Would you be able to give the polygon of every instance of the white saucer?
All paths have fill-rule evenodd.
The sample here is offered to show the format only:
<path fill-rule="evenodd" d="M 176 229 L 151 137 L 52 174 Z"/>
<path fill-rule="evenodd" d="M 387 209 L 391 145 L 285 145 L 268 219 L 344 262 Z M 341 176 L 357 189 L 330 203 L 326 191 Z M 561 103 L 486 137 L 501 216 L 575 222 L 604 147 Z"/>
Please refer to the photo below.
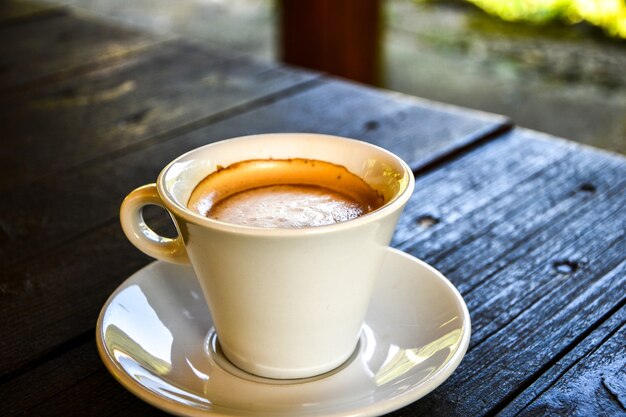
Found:
<path fill-rule="evenodd" d="M 449 281 L 426 263 L 395 249 L 389 249 L 355 354 L 342 367 L 323 376 L 306 380 L 275 381 L 249 375 L 233 367 L 220 354 L 211 331 L 212 320 L 191 268 L 160 262 L 150 264 L 127 279 L 111 296 L 102 309 L 97 326 L 97 342 L 100 355 L 109 371 L 131 392 L 152 405 L 173 414 L 191 416 L 365 416 L 384 414 L 405 406 L 429 393 L 451 375 L 465 354 L 470 338 L 470 318 L 464 301 Z"/>

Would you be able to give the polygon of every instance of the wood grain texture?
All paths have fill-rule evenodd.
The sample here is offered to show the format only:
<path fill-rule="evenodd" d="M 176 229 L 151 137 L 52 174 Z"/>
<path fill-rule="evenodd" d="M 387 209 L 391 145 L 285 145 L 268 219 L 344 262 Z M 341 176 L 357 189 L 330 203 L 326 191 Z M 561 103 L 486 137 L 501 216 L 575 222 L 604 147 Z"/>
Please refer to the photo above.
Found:
<path fill-rule="evenodd" d="M 0 404 L 0 414 L 6 417 L 20 415 L 39 416 L 39 415 L 64 417 L 70 414 L 109 416 L 165 416 L 170 414 L 164 413 L 131 395 L 112 377 L 104 367 L 98 355 L 95 340 L 93 339 L 67 350 L 64 353 L 6 384 L 0 385 L 0 396 L 4 399 Z M 80 410 L 80 413 L 71 410 Z"/>
<path fill-rule="evenodd" d="M 260 108 L 253 113 L 242 114 L 235 119 L 213 125 L 210 131 L 219 131 L 221 139 L 248 134 L 279 132 L 307 132 L 337 135 L 354 138 L 378 145 L 400 156 L 416 171 L 421 170 L 494 134 L 511 128 L 511 122 L 503 116 L 469 110 L 417 98 L 340 81 L 327 80 L 320 86 Z"/>
<path fill-rule="evenodd" d="M 474 333 L 470 350 L 460 367 L 445 384 L 423 399 L 391 415 L 480 415 L 500 410 L 503 401 L 541 376 L 583 336 L 602 324 L 624 300 L 623 293 L 606 289 L 623 287 L 624 219 L 618 215 L 623 202 L 626 177 L 624 159 L 578 148 L 568 143 L 547 140 L 531 132 L 518 130 L 481 147 L 418 179 L 417 188 L 405 216 L 415 221 L 427 193 L 432 193 L 437 205 L 457 207 L 436 223 L 415 231 L 415 241 L 402 241 L 402 247 L 432 263 L 446 274 L 463 292 L 472 316 Z M 1 315 L 16 308 L 26 308 L 31 328 L 24 331 L 25 323 L 18 320 L 0 331 L 16 341 L 32 335 L 35 343 L 11 351 L 11 362 L 25 364 L 57 345 L 72 337 L 77 329 L 88 331 L 92 328 L 100 305 L 117 284 L 147 260 L 127 243 L 114 222 L 70 241 L 37 260 L 10 268 L 9 291 L 12 295 L 1 301 L 0 307 L 14 301 Z M 49 394 L 55 398 L 47 405 L 61 414 L 69 409 L 65 405 L 82 386 Z M 438 260 L 441 242 L 449 242 L 449 234 L 458 237 L 460 246 Z M 43 290 L 53 302 L 39 313 L 32 303 Z M 462 250 L 467 246 L 478 264 L 475 269 L 456 266 L 470 254 Z M 97 383 L 109 385 L 105 376 L 83 375 L 89 378 L 104 378 Z M 143 404 L 136 400 L 128 409 L 142 409 Z M 484 216 L 495 219 L 495 223 L 485 222 Z M 454 234 L 456 229 L 466 231 L 460 236 Z M 431 236 L 425 241 L 419 236 L 423 233 Z"/>
<path fill-rule="evenodd" d="M 542 415 L 625 415 L 624 382 L 626 322 L 626 219 L 623 214 L 626 196 L 626 159 L 522 129 L 511 130 L 508 119 L 403 96 L 258 62 L 222 51 L 175 41 L 157 42 L 140 34 L 65 14 L 32 12 L 0 23 L 0 34 L 14 41 L 0 46 L 0 72 L 15 78 L 1 78 L 0 117 L 3 147 L 0 156 L 0 261 L 0 399 L 0 415 L 75 415 L 77 410 L 90 415 L 157 415 L 162 414 L 125 391 L 104 368 L 97 355 L 93 335 L 97 314 L 114 287 L 151 260 L 133 247 L 122 234 L 116 215 L 122 198 L 135 187 L 154 181 L 161 168 L 181 153 L 221 139 L 255 133 L 292 131 L 326 133 L 356 138 L 385 147 L 405 159 L 416 172 L 416 189 L 399 223 L 393 245 L 427 261 L 445 274 L 460 290 L 469 306 L 473 329 L 470 347 L 461 365 L 445 383 L 423 399 L 396 412 L 391 416 Z M 150 213 L 150 223 L 160 230 L 172 226 L 167 216 Z"/>
<path fill-rule="evenodd" d="M 564 142 L 551 142 L 523 131 L 516 131 L 428 175 L 417 181 L 417 190 L 406 213 L 404 231 L 413 220 L 415 239 L 401 242 L 402 248 L 436 266 L 461 290 L 470 310 L 473 333 L 468 353 L 459 368 L 443 386 L 396 415 L 482 415 L 496 412 L 548 369 L 556 359 L 575 346 L 580 337 L 598 326 L 624 302 L 625 293 L 609 289 L 625 287 L 626 277 L 620 270 L 626 248 L 626 219 L 620 215 L 626 188 L 626 167 L 622 158 L 580 148 Z M 438 190 L 430 182 L 445 172 L 445 177 L 440 177 L 440 191 L 434 191 L 433 202 L 420 197 L 420 189 Z M 426 213 L 436 219 L 419 226 Z M 497 149 L 509 143 L 508 156 Z M 434 205 L 443 210 L 433 215 Z M 495 159 L 488 157 L 493 150 Z"/>
<path fill-rule="evenodd" d="M 20 21 L 19 24 L 0 24 L 0 68 L 0 91 L 5 95 L 10 92 L 23 90 L 67 77 L 112 61 L 118 60 L 160 42 L 157 38 L 131 29 L 105 24 L 84 16 L 80 18 L 66 12 L 48 13 L 43 8 L 40 18 Z M 20 4 L 15 1 L 8 4 Z"/>
<path fill-rule="evenodd" d="M 0 27 L 18 24 L 22 24 L 28 20 L 35 20 L 42 19 L 61 14 L 67 14 L 64 8 L 53 4 L 20 0 L 3 0 L 0 4 Z"/>
<path fill-rule="evenodd" d="M 150 53 L 124 60 L 119 65 L 98 70 L 13 99 L 0 113 L 3 121 L 3 136 L 12 138 L 4 146 L 0 161 L 0 189 L 19 188 L 30 181 L 106 155 L 110 153 L 172 131 L 182 131 L 195 123 L 206 123 L 206 119 L 243 107 L 250 103 L 313 79 L 316 75 L 255 62 L 223 52 L 213 51 L 177 41 L 164 44 Z"/>
<path fill-rule="evenodd" d="M 0 288 L 0 312 L 11 319 L 0 321 L 0 334 L 4 335 L 0 343 L 3 359 L 0 365 L 0 379 L 7 379 L 18 370 L 24 370 L 54 354 L 59 346 L 64 346 L 72 339 L 93 331 L 100 307 L 123 279 L 151 261 L 126 240 L 116 220 L 87 234 L 73 239 L 71 243 L 60 246 L 34 261 L 24 262 L 3 270 L 3 279 Z"/>
<path fill-rule="evenodd" d="M 154 181 L 161 168 L 178 155 L 199 146 L 221 138 L 265 131 L 318 131 L 355 137 L 379 144 L 397 152 L 415 167 L 430 159 L 430 152 L 444 153 L 446 148 L 453 149 L 490 128 L 497 128 L 504 119 L 485 115 L 485 119 L 474 119 L 471 112 L 465 114 L 445 107 L 431 109 L 424 103 L 411 99 L 393 100 L 380 92 L 338 82 L 326 82 L 318 86 L 171 140 L 109 158 L 35 182 L 31 186 L 13 193 L 11 200 L 0 201 L 0 223 L 7 236 L 0 244 L 0 249 L 7 260 L 0 298 L 0 315 L 27 309 L 28 326 L 19 318 L 0 325 L 0 333 L 7 335 L 4 341 L 9 359 L 0 365 L 0 375 L 6 375 L 41 357 L 58 345 L 91 328 L 100 306 L 119 281 L 148 261 L 126 241 L 118 225 L 117 214 L 122 198 L 135 187 Z M 52 307 L 41 310 L 37 302 L 45 292 Z M 37 341 L 21 348 L 18 342 L 25 337 Z M 379 124 L 375 130 L 365 128 L 374 119 Z M 344 122 L 348 116 L 355 122 L 352 128 Z M 442 124 L 451 126 L 442 132 Z M 384 134 L 394 130 L 395 135 Z"/>
<path fill-rule="evenodd" d="M 215 122 L 206 127 L 181 136 L 147 143 L 146 147 L 137 147 L 40 180 L 23 187 L 14 187 L 10 194 L 11 200 L 0 201 L 0 226 L 5 238 L 0 240 L 0 254 L 4 255 L 7 264 L 40 252 L 76 235 L 117 217 L 119 205 L 126 194 L 136 187 L 155 180 L 161 168 L 180 154 L 216 140 L 254 133 L 289 131 L 320 132 L 353 137 L 378 144 L 400 155 L 414 168 L 422 167 L 439 157 L 481 139 L 484 134 L 504 126 L 507 119 L 480 113 L 462 112 L 454 108 L 430 106 L 426 103 L 405 97 L 392 99 L 382 92 L 333 81 L 322 83 L 276 101 Z M 83 143 L 87 146 L 93 136 L 87 134 Z"/>
<path fill-rule="evenodd" d="M 505 417 L 520 415 L 532 415 L 613 416 L 626 415 L 626 388 L 623 384 L 626 379 L 624 373 L 626 369 L 624 350 L 626 337 L 626 307 L 622 306 L 619 310 L 586 337 L 521 394 L 508 404 L 499 415 Z"/>
<path fill-rule="evenodd" d="M 452 231 L 448 226 L 463 219 L 465 215 L 473 211 L 475 215 L 484 214 L 480 222 L 488 221 L 493 224 L 502 218 L 490 220 L 494 207 L 488 204 L 496 197 L 503 195 L 530 178 L 541 176 L 545 170 L 573 149 L 567 146 L 552 146 L 550 152 L 545 152 L 545 142 L 533 140 L 537 133 L 516 130 L 514 135 L 507 135 L 480 148 L 454 162 L 454 170 L 437 170 L 421 176 L 414 197 L 407 207 L 404 214 L 400 220 L 394 240 L 394 244 L 403 247 L 407 244 L 414 245 L 424 242 L 438 242 L 433 249 L 433 253 L 443 255 L 445 250 L 452 249 L 454 244 L 463 242 L 464 238 L 463 230 L 456 228 Z M 470 223 L 464 230 L 465 234 L 475 232 L 475 225 Z M 443 241 L 432 239 L 437 235 L 442 237 Z M 481 212 L 474 209 L 481 206 Z M 486 158 L 489 162 L 483 163 Z"/>
<path fill-rule="evenodd" d="M 525 415 L 539 415 L 554 414 L 574 416 L 613 416 L 626 415 L 626 315 L 622 309 L 622 327 L 607 340 L 595 351 L 578 363 L 564 375 L 559 381 L 524 410 Z"/>

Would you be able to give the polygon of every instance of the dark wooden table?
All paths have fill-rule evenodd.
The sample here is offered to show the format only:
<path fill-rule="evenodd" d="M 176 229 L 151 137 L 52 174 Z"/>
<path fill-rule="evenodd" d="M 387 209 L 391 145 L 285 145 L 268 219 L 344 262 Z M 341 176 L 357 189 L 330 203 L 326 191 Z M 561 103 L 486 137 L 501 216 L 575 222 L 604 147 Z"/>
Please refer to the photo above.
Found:
<path fill-rule="evenodd" d="M 151 261 L 125 240 L 116 215 L 122 198 L 134 187 L 154 181 L 161 168 L 180 153 L 216 140 L 253 133 L 289 131 L 318 132 L 353 137 L 381 145 L 404 158 L 414 168 L 417 188 L 398 226 L 393 245 L 428 262 L 444 273 L 462 293 L 471 313 L 473 332 L 468 353 L 455 373 L 433 393 L 391 415 L 398 416 L 560 415 L 599 416 L 626 415 L 626 158 L 513 126 L 507 118 L 453 107 L 344 82 L 319 74 L 257 62 L 229 52 L 174 39 L 162 39 L 73 14 L 62 8 L 7 2 L 0 6 L 0 192 L 0 415 L 87 415 L 91 416 L 156 415 L 162 413 L 130 394 L 110 376 L 97 355 L 94 332 L 98 312 L 110 293 L 128 276 Z M 152 213 L 151 220 L 157 229 L 170 223 L 161 213 Z"/>

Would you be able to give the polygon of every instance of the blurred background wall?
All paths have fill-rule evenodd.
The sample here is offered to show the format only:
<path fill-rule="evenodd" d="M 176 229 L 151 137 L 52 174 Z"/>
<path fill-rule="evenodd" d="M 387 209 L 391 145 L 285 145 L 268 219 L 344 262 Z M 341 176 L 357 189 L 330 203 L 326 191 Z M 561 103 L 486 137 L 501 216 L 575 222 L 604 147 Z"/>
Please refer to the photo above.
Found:
<path fill-rule="evenodd" d="M 514 2 L 449 0 L 445 1 L 380 0 L 379 54 L 378 73 L 374 84 L 384 88 L 443 102 L 508 115 L 519 125 L 626 154 L 626 42 L 622 36 L 626 37 L 626 17 L 622 17 L 624 28 L 612 28 L 604 21 L 586 22 L 563 7 L 567 0 L 541 0 Z M 59 0 L 55 3 L 70 5 L 76 9 L 164 35 L 175 35 L 251 55 L 262 60 L 281 61 L 281 12 L 283 4 L 275 0 Z M 529 9 L 526 17 L 515 15 L 520 10 L 494 9 L 493 5 L 534 4 L 543 2 L 554 8 L 541 10 Z M 626 9 L 625 0 L 590 0 L 586 2 L 613 7 L 612 12 L 617 15 Z M 356 4 L 363 0 L 351 0 Z"/>

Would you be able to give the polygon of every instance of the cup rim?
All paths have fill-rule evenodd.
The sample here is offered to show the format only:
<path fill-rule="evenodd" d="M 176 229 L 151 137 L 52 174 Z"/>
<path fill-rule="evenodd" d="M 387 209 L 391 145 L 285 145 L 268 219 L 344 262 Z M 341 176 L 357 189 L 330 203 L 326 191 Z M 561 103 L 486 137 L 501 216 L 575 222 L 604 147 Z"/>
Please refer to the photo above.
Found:
<path fill-rule="evenodd" d="M 415 182 L 413 172 L 406 162 L 391 152 L 379 146 L 364 141 L 333 135 L 294 132 L 286 133 L 280 132 L 241 136 L 217 141 L 195 148 L 177 157 L 162 169 L 156 181 L 157 190 L 167 209 L 177 217 L 182 217 L 185 221 L 216 230 L 240 234 L 268 236 L 285 236 L 325 234 L 353 228 L 365 224 L 374 222 L 402 208 L 413 193 Z M 350 220 L 329 225 L 298 228 L 267 228 L 256 226 L 250 226 L 224 222 L 207 217 L 194 212 L 185 206 L 179 203 L 165 185 L 165 178 L 169 170 L 173 165 L 192 154 L 208 148 L 222 145 L 227 142 L 282 136 L 295 136 L 303 137 L 323 137 L 328 139 L 352 142 L 357 143 L 361 146 L 366 146 L 396 161 L 402 168 L 403 173 L 408 180 L 401 191 L 381 207 L 371 212 Z"/>

